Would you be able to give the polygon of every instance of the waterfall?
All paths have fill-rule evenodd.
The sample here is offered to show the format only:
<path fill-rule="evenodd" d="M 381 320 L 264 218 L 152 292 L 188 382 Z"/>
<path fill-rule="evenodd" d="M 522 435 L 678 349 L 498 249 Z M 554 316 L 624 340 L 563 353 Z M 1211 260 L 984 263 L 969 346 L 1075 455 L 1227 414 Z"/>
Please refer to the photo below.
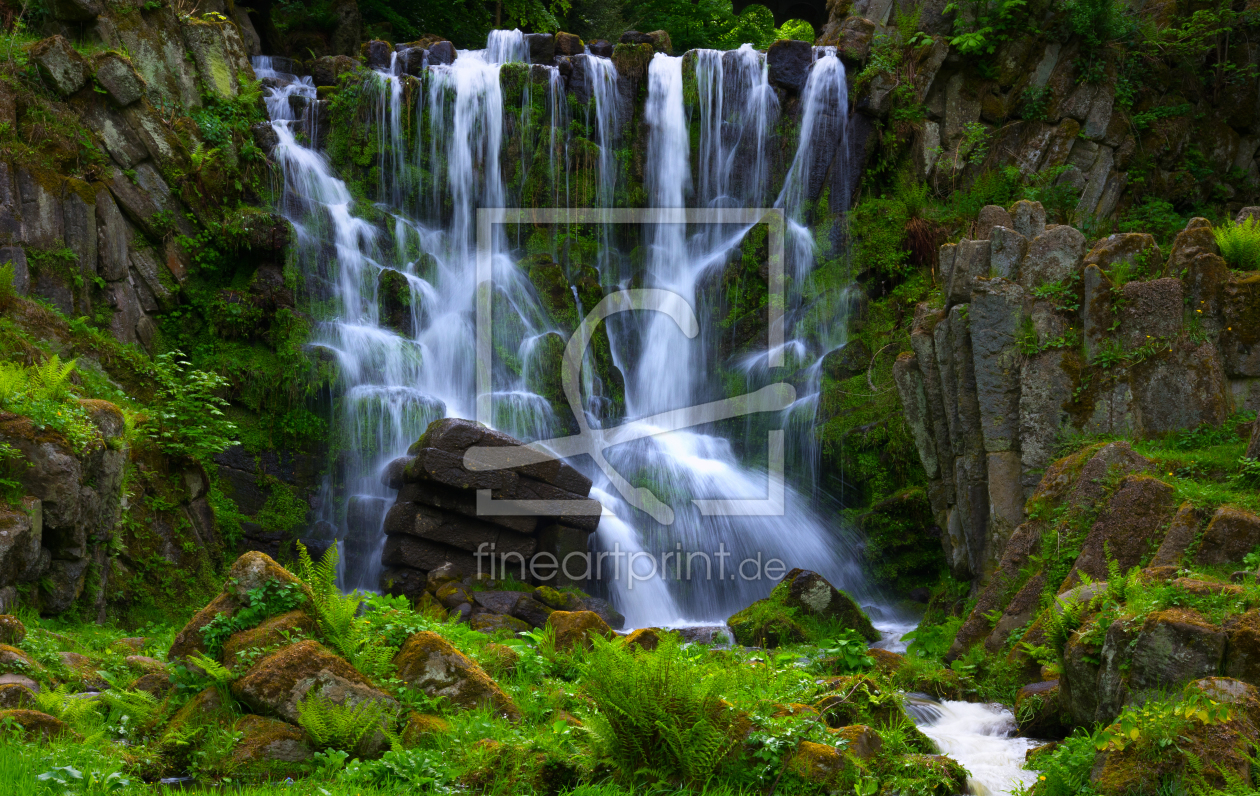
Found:
<path fill-rule="evenodd" d="M 679 211 L 757 208 L 775 195 L 774 173 L 786 174 L 775 204 L 786 217 L 787 279 L 784 343 L 742 362 L 750 393 L 784 396 L 780 381 L 795 380 L 798 409 L 818 384 L 790 373 L 836 345 L 811 324 L 796 328 L 814 255 L 808 206 L 842 163 L 847 90 L 843 67 L 832 52 L 818 55 L 799 104 L 799 134 L 789 157 L 774 140 L 782 112 L 762 54 L 748 45 L 729 52 L 706 50 L 676 58 L 657 53 L 649 64 L 643 121 L 648 131 L 642 177 L 651 217 L 629 230 L 612 216 L 628 165 L 617 149 L 628 144 L 619 74 L 609 58 L 576 55 L 591 102 L 577 115 L 558 67 L 528 64 L 528 49 L 520 31 L 494 31 L 483 51 L 460 51 L 453 64 L 427 66 L 418 92 L 394 65 L 375 74 L 376 222 L 359 217 L 352 193 L 317 150 L 316 91 L 309 79 L 280 73 L 266 57 L 256 59 L 257 74 L 268 84 L 267 108 L 280 142 L 274 157 L 285 175 L 279 209 L 297 230 L 297 262 L 311 299 L 323 307 L 310 344 L 333 357 L 340 373 L 333 420 L 339 456 L 320 511 L 344 548 L 346 587 L 377 588 L 383 517 L 393 497 L 378 476 L 438 416 L 474 417 L 478 402 L 474 356 L 478 210 L 523 202 L 524 180 L 509 191 L 509 180 L 546 161 L 544 200 L 562 208 L 580 202 L 571 127 L 585 124 L 594 147 L 598 282 L 606 293 L 636 283 L 681 297 L 675 313 L 641 312 L 612 316 L 605 325 L 612 362 L 624 375 L 627 426 L 663 431 L 608 448 L 604 455 L 620 477 L 651 490 L 668 505 L 654 516 L 633 507 L 610 477 L 583 457 L 572 462 L 590 476 L 606 514 L 591 544 L 604 560 L 592 588 L 605 591 L 634 626 L 720 621 L 769 591 L 776 579 L 770 561 L 813 569 L 860 598 L 866 595 L 852 532 L 837 518 L 826 518 L 773 467 L 798 437 L 778 430 L 789 423 L 772 412 L 679 428 L 667 418 L 701 419 L 692 408 L 731 397 L 721 378 L 711 283 L 740 252 L 752 223 L 684 223 Z M 527 441 L 562 436 L 563 423 L 538 387 L 548 354 L 568 334 L 555 327 L 519 260 L 546 250 L 575 278 L 553 226 L 548 247 L 537 243 L 538 229 L 511 231 L 499 224 L 489 241 L 497 352 L 511 352 L 512 367 L 495 358 L 490 399 L 495 425 Z M 582 371 L 586 423 L 595 429 L 608 421 L 590 357 Z M 410 323 L 382 316 L 385 289 L 405 294 Z M 589 312 L 576 286 L 568 287 L 580 313 Z M 521 96 L 504 94 L 521 70 Z M 520 114 L 504 111 L 520 98 Z M 693 153 L 692 121 L 700 130 Z"/>

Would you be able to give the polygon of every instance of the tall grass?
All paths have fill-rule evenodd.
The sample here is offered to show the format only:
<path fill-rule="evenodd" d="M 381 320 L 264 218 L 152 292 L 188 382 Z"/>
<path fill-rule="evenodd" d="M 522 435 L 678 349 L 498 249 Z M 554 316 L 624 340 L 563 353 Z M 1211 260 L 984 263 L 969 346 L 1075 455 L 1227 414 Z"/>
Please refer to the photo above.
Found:
<path fill-rule="evenodd" d="M 1215 228 L 1213 232 L 1222 256 L 1232 268 L 1239 270 L 1253 270 L 1260 269 L 1260 221 L 1249 217 L 1240 223 L 1230 222 Z"/>

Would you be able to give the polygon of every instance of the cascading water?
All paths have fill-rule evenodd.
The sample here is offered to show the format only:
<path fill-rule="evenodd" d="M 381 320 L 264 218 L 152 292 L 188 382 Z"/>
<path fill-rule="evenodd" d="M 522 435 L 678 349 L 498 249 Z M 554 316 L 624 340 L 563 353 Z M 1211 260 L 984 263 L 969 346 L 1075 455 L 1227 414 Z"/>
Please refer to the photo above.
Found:
<path fill-rule="evenodd" d="M 377 587 L 382 520 L 393 494 L 378 482 L 382 466 L 405 451 L 433 418 L 475 415 L 476 210 L 526 202 L 613 208 L 627 163 L 616 156 L 625 122 L 617 72 L 610 59 L 580 55 L 589 102 L 579 117 L 595 134 L 595 192 L 588 197 L 575 195 L 565 82 L 555 66 L 526 66 L 523 87 L 509 82 L 502 65 L 529 58 L 520 31 L 495 31 L 484 51 L 460 51 L 453 64 L 427 66 L 419 101 L 411 100 L 395 65 L 377 74 L 376 223 L 361 219 L 350 191 L 314 148 L 315 87 L 257 59 L 257 73 L 271 86 L 267 105 L 280 142 L 274 156 L 285 172 L 281 210 L 298 231 L 298 261 L 312 297 L 325 311 L 311 345 L 333 353 L 342 379 L 336 419 L 342 454 L 322 512 L 344 546 L 346 587 Z M 822 521 L 808 497 L 783 484 L 782 510 L 753 516 L 716 512 L 703 505 L 720 500 L 764 501 L 777 487 L 765 464 L 775 459 L 774 415 L 667 431 L 608 449 L 607 459 L 623 476 L 647 483 L 672 506 L 673 522 L 663 525 L 630 505 L 601 471 L 580 460 L 607 512 L 593 541 L 596 550 L 653 553 L 652 571 L 634 579 L 604 570 L 602 584 L 632 626 L 719 621 L 767 592 L 776 580 L 770 561 L 813 569 L 860 598 L 866 594 L 850 534 L 840 523 Z M 644 179 L 650 208 L 754 208 L 773 196 L 777 144 L 770 140 L 781 113 L 762 55 L 747 45 L 733 52 L 699 51 L 690 58 L 656 55 L 650 63 L 644 120 L 649 128 Z M 599 281 L 606 293 L 635 280 L 680 295 L 695 311 L 700 333 L 689 339 L 669 316 L 658 312 L 619 315 L 606 323 L 613 362 L 625 375 L 625 411 L 631 420 L 720 400 L 730 390 L 717 377 L 711 283 L 748 237 L 750 224 L 681 224 L 658 217 L 641 226 L 642 264 L 634 273 L 624 230 L 610 222 L 597 224 Z M 786 361 L 793 370 L 833 348 L 844 317 L 797 327 L 815 251 L 806 210 L 828 174 L 842 168 L 846 93 L 844 68 L 833 52 L 819 52 L 802 94 L 796 152 L 779 166 L 786 174 L 775 204 L 787 217 Z M 532 388 L 551 336 L 559 334 L 518 264 L 525 242 L 499 226 L 491 244 L 497 348 L 515 353 L 519 369 L 494 364 L 494 424 L 523 439 L 544 439 L 564 432 L 551 404 Z M 520 170 L 545 157 L 553 182 L 528 196 L 507 190 L 505 157 L 520 158 Z M 387 323 L 379 308 L 387 276 L 403 286 L 411 323 Z M 748 391 L 777 381 L 777 350 L 748 360 Z M 609 423 L 588 366 L 583 371 L 587 421 L 595 427 Z M 811 407 L 817 385 L 804 378 L 786 420 Z M 507 84 L 524 93 L 520 113 L 505 113 Z M 679 554 L 700 553 L 691 579 L 682 576 Z M 530 114 L 533 92 L 546 92 L 543 114 Z M 699 142 L 693 154 L 690 113 L 698 114 Z M 688 108 L 685 85 L 694 78 L 697 99 Z M 504 140 L 513 134 L 519 146 L 509 155 Z M 739 566 L 756 561 L 757 578 Z M 560 253 L 554 229 L 548 249 Z"/>

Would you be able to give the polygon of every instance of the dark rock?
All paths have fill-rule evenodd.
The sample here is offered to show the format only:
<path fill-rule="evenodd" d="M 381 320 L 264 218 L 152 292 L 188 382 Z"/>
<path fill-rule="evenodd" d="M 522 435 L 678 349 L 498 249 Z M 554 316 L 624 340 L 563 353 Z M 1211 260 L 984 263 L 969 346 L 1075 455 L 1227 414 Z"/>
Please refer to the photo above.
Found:
<path fill-rule="evenodd" d="M 1014 223 L 1010 214 L 1006 209 L 995 205 L 987 205 L 981 209 L 976 222 L 975 240 L 989 240 L 994 227 L 1004 227 L 1010 229 L 1014 229 Z"/>
<path fill-rule="evenodd" d="M 414 502 L 473 517 L 523 533 L 533 533 L 538 525 L 538 517 L 523 515 L 480 515 L 477 509 L 475 492 L 460 490 L 430 481 L 416 483 L 404 483 L 399 490 L 397 499 L 399 503 Z"/>
<path fill-rule="evenodd" d="M 1225 653 L 1227 635 L 1221 628 L 1210 623 L 1195 611 L 1182 609 L 1170 609 L 1149 614 L 1132 648 L 1129 667 L 1131 687 L 1145 691 L 1173 690 L 1192 680 L 1216 674 L 1220 669 Z"/>
<path fill-rule="evenodd" d="M 551 65 L 555 57 L 556 44 L 555 37 L 549 33 L 530 33 L 524 35 L 525 44 L 528 51 L 530 63 Z"/>
<path fill-rule="evenodd" d="M 1196 562 L 1201 565 L 1219 565 L 1234 562 L 1239 562 L 1260 543 L 1260 516 L 1228 506 L 1222 506 L 1216 512 L 1204 533 L 1196 557 Z"/>
<path fill-rule="evenodd" d="M 473 446 L 500 448 L 519 447 L 524 444 L 509 435 L 481 425 L 475 422 L 458 418 L 443 418 L 430 424 L 421 438 L 412 447 L 408 454 L 415 454 L 417 449 L 430 447 L 450 452 L 464 454 Z M 585 497 L 590 493 L 591 481 L 566 463 L 552 458 L 544 458 L 540 461 L 534 461 L 539 457 L 530 455 L 533 449 L 521 449 L 519 463 L 509 458 L 502 461 L 513 471 L 525 476 L 539 480 Z M 475 451 L 468 455 L 466 461 L 474 464 L 481 459 Z M 498 456 L 509 455 L 505 452 L 493 451 Z"/>
<path fill-rule="evenodd" d="M 1015 712 L 1019 725 L 1020 736 L 1042 738 L 1065 738 L 1069 729 L 1063 724 L 1059 701 L 1059 680 L 1052 680 L 1023 686 L 1017 693 L 1015 700 Z"/>
<path fill-rule="evenodd" d="M 871 354 L 869 347 L 859 339 L 849 341 L 843 346 L 828 353 L 823 359 L 822 368 L 827 375 L 836 380 L 843 380 L 865 373 L 870 366 Z"/>
<path fill-rule="evenodd" d="M 456 59 L 457 55 L 454 45 L 448 41 L 441 41 L 433 43 L 428 49 L 427 54 L 427 60 L 430 65 L 449 65 Z"/>
<path fill-rule="evenodd" d="M 624 44 L 648 44 L 650 45 L 654 43 L 652 36 L 646 33 L 631 30 L 624 32 L 619 39 L 619 43 Z"/>
<path fill-rule="evenodd" d="M 478 591 L 473 593 L 473 601 L 478 605 L 496 614 L 510 614 L 521 597 L 527 594 L 527 592 L 508 591 Z"/>
<path fill-rule="evenodd" d="M 560 32 L 555 35 L 555 54 L 561 56 L 576 56 L 584 53 L 582 41 L 577 35 L 564 32 Z"/>
<path fill-rule="evenodd" d="M 426 575 L 425 571 L 402 567 L 387 567 L 381 571 L 379 586 L 382 592 L 394 596 L 405 596 L 414 603 L 425 593 Z"/>
<path fill-rule="evenodd" d="M 351 73 L 360 68 L 358 62 L 346 55 L 330 55 L 315 59 L 311 66 L 311 77 L 316 86 L 336 86 L 341 75 Z"/>
<path fill-rule="evenodd" d="M 388 68 L 391 60 L 393 49 L 388 42 L 380 40 L 372 40 L 363 45 L 365 51 L 368 68 L 378 70 Z"/>
<path fill-rule="evenodd" d="M 656 30 L 647 34 L 650 38 L 655 52 L 661 53 L 671 56 L 673 55 L 672 42 L 668 32 L 664 30 Z"/>
<path fill-rule="evenodd" d="M 68 22 L 89 22 L 95 19 L 103 10 L 101 3 L 96 0 L 52 0 L 51 5 L 52 14 L 55 19 Z"/>
<path fill-rule="evenodd" d="M 275 147 L 279 142 L 279 138 L 272 125 L 268 122 L 260 122 L 251 126 L 250 130 L 255 144 L 261 150 L 269 157 L 272 153 Z"/>
<path fill-rule="evenodd" d="M 771 44 L 766 53 L 769 78 L 771 82 L 789 91 L 800 94 L 807 81 L 809 72 L 813 62 L 813 49 L 811 43 L 794 40 L 779 40 Z"/>
<path fill-rule="evenodd" d="M 511 611 L 511 615 L 526 622 L 533 627 L 540 628 L 546 625 L 547 618 L 555 610 L 540 602 L 532 594 L 520 596 Z"/>
<path fill-rule="evenodd" d="M 611 58 L 613 51 L 613 44 L 604 39 L 597 39 L 587 43 L 587 48 L 591 54 L 600 57 Z"/>
<path fill-rule="evenodd" d="M 406 567 L 418 570 L 431 571 L 449 562 L 468 572 L 478 572 L 478 561 L 468 552 L 408 535 L 396 535 L 387 537 L 381 560 L 388 567 Z"/>

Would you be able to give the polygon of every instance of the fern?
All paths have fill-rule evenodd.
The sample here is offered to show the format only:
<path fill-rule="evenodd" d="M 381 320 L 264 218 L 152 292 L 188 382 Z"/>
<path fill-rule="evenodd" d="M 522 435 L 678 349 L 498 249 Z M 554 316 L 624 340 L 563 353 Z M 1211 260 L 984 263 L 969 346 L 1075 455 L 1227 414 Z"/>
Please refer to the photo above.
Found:
<path fill-rule="evenodd" d="M 298 723 L 307 733 L 314 745 L 320 749 L 334 748 L 353 753 L 370 734 L 380 731 L 389 736 L 389 714 L 387 703 L 381 701 L 365 700 L 356 705 L 335 703 L 322 694 L 313 692 L 307 694 L 298 705 Z"/>
<path fill-rule="evenodd" d="M 33 376 L 50 398 L 63 398 L 69 393 L 68 381 L 76 366 L 77 360 L 72 360 L 63 364 L 58 355 L 54 354 L 46 360 L 43 364 L 33 368 Z"/>
<path fill-rule="evenodd" d="M 700 787 L 712 779 L 718 767 L 737 742 L 731 712 L 720 696 L 727 683 L 726 675 L 706 675 L 700 668 L 686 665 L 676 640 L 667 638 L 652 652 L 635 652 L 596 637 L 594 647 L 583 668 L 586 690 L 598 711 L 589 717 L 588 725 L 600 751 L 624 771 L 663 781 L 683 781 Z"/>
<path fill-rule="evenodd" d="M 338 555 L 335 546 L 330 547 L 318 563 L 313 562 L 304 545 L 298 542 L 298 577 L 310 588 L 312 605 L 317 623 L 324 638 L 359 670 L 375 678 L 383 678 L 392 672 L 392 660 L 398 649 L 389 645 L 381 634 L 373 632 L 370 623 L 358 616 L 364 598 L 357 593 L 342 595 L 336 584 L 336 574 Z"/>
<path fill-rule="evenodd" d="M 237 675 L 216 660 L 202 653 L 195 653 L 187 658 L 188 663 L 200 669 L 205 679 L 218 691 L 224 706 L 230 708 L 236 705 L 230 690 L 231 683 L 236 679 Z"/>
<path fill-rule="evenodd" d="M 35 703 L 38 710 L 59 719 L 81 734 L 87 736 L 93 735 L 100 730 L 102 716 L 98 713 L 96 699 L 72 693 L 67 684 L 63 683 L 54 689 L 45 688 L 35 695 Z"/>

